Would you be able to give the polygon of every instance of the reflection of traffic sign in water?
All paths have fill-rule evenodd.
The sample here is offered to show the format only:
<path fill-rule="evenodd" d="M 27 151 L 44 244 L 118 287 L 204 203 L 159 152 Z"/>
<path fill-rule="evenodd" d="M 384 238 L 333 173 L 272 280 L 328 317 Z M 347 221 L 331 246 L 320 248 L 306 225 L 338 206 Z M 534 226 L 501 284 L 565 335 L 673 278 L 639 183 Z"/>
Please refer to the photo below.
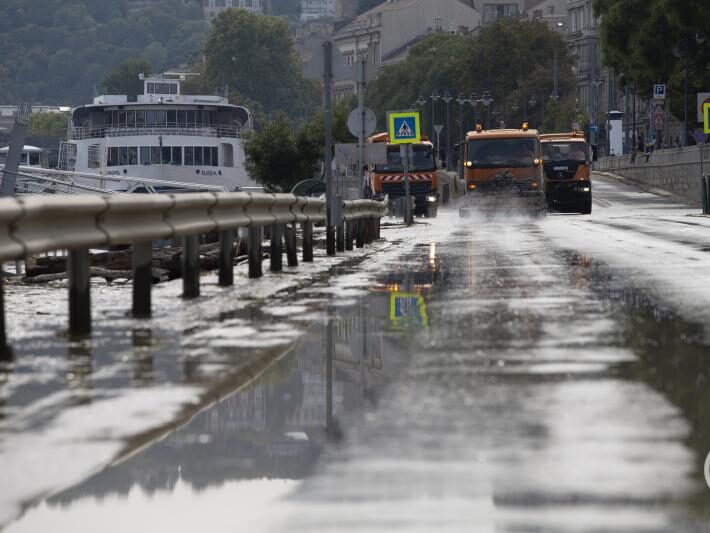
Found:
<path fill-rule="evenodd" d="M 423 327 L 428 327 L 428 320 L 424 298 L 419 293 L 392 293 L 390 297 L 390 317 L 392 324 L 396 326 Z"/>

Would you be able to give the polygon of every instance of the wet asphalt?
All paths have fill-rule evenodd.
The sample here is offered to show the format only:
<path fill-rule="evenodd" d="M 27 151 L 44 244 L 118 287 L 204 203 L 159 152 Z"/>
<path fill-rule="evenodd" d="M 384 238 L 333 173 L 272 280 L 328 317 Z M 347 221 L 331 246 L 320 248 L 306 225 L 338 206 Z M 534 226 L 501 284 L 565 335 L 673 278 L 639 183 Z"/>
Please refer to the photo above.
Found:
<path fill-rule="evenodd" d="M 37 503 L 5 531 L 228 531 L 379 532 L 383 531 L 502 532 L 697 532 L 710 530 L 710 491 L 702 472 L 710 446 L 709 346 L 704 325 L 687 319 L 631 271 L 550 241 L 543 225 L 529 218 L 460 221 L 455 209 L 442 210 L 436 223 L 456 226 L 445 238 L 426 239 L 427 225 L 414 251 L 385 264 L 381 270 L 363 273 L 367 290 L 343 304 L 336 294 L 307 304 L 314 319 L 292 348 L 251 385 L 214 405 L 168 436 L 74 486 Z M 633 190 L 614 182 L 600 180 L 593 216 L 551 215 L 578 224 L 587 223 L 611 207 L 621 211 L 640 204 Z M 329 282 L 322 279 L 285 297 L 296 299 Z M 672 207 L 668 199 L 645 199 L 648 209 Z M 358 274 L 357 264 L 337 268 L 333 275 Z M 153 374 L 138 361 L 134 372 Z"/>

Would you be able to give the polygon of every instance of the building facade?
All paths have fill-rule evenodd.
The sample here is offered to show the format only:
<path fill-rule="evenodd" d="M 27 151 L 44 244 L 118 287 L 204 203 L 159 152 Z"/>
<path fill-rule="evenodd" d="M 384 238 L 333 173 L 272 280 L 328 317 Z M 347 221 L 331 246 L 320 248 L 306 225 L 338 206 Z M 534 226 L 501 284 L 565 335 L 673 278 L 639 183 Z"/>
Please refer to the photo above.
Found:
<path fill-rule="evenodd" d="M 265 0 L 203 0 L 203 8 L 206 18 L 213 18 L 223 11 L 230 8 L 239 8 L 258 13 L 263 13 L 264 11 Z"/>
<path fill-rule="evenodd" d="M 301 22 L 307 22 L 320 19 L 335 18 L 337 9 L 337 4 L 336 0 L 301 0 Z"/>

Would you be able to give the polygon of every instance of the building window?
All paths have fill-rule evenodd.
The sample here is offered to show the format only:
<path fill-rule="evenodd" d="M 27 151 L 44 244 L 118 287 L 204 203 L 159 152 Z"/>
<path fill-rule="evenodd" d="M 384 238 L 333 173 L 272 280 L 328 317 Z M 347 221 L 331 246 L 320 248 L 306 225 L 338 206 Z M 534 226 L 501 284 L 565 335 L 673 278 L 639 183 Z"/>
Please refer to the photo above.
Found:
<path fill-rule="evenodd" d="M 441 18 L 435 18 L 434 23 L 434 27 L 435 31 L 442 31 L 443 27 L 443 19 Z"/>

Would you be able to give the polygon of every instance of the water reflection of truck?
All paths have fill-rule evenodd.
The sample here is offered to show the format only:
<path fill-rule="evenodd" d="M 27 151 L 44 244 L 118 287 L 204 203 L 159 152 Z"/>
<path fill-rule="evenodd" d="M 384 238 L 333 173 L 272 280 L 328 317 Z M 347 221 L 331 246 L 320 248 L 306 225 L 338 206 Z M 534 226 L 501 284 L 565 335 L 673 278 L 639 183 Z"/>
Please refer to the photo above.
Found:
<path fill-rule="evenodd" d="M 422 137 L 422 142 L 412 145 L 412 158 L 409 163 L 409 171 L 410 189 L 414 202 L 414 216 L 436 217 L 439 199 L 437 170 L 433 146 L 426 137 Z M 387 162 L 383 164 L 367 164 L 367 195 L 372 198 L 383 198 L 387 196 L 391 202 L 405 196 L 404 168 L 399 145 L 389 144 L 388 133 L 380 133 L 369 138 L 367 142 L 372 143 L 387 143 Z"/>
<path fill-rule="evenodd" d="M 546 200 L 548 209 L 577 212 L 584 214 L 590 214 L 592 210 L 591 164 L 588 146 L 582 133 L 570 133 L 547 134 L 539 136 L 543 152 L 545 177 Z"/>
<path fill-rule="evenodd" d="M 482 207 L 495 209 L 499 207 L 527 212 L 544 212 L 542 155 L 537 131 L 528 129 L 525 123 L 521 129 L 484 130 L 478 124 L 475 131 L 468 132 L 463 147 L 463 177 L 465 181 L 467 200 L 467 206 L 461 209 L 460 213 L 465 216 L 472 207 Z"/>

